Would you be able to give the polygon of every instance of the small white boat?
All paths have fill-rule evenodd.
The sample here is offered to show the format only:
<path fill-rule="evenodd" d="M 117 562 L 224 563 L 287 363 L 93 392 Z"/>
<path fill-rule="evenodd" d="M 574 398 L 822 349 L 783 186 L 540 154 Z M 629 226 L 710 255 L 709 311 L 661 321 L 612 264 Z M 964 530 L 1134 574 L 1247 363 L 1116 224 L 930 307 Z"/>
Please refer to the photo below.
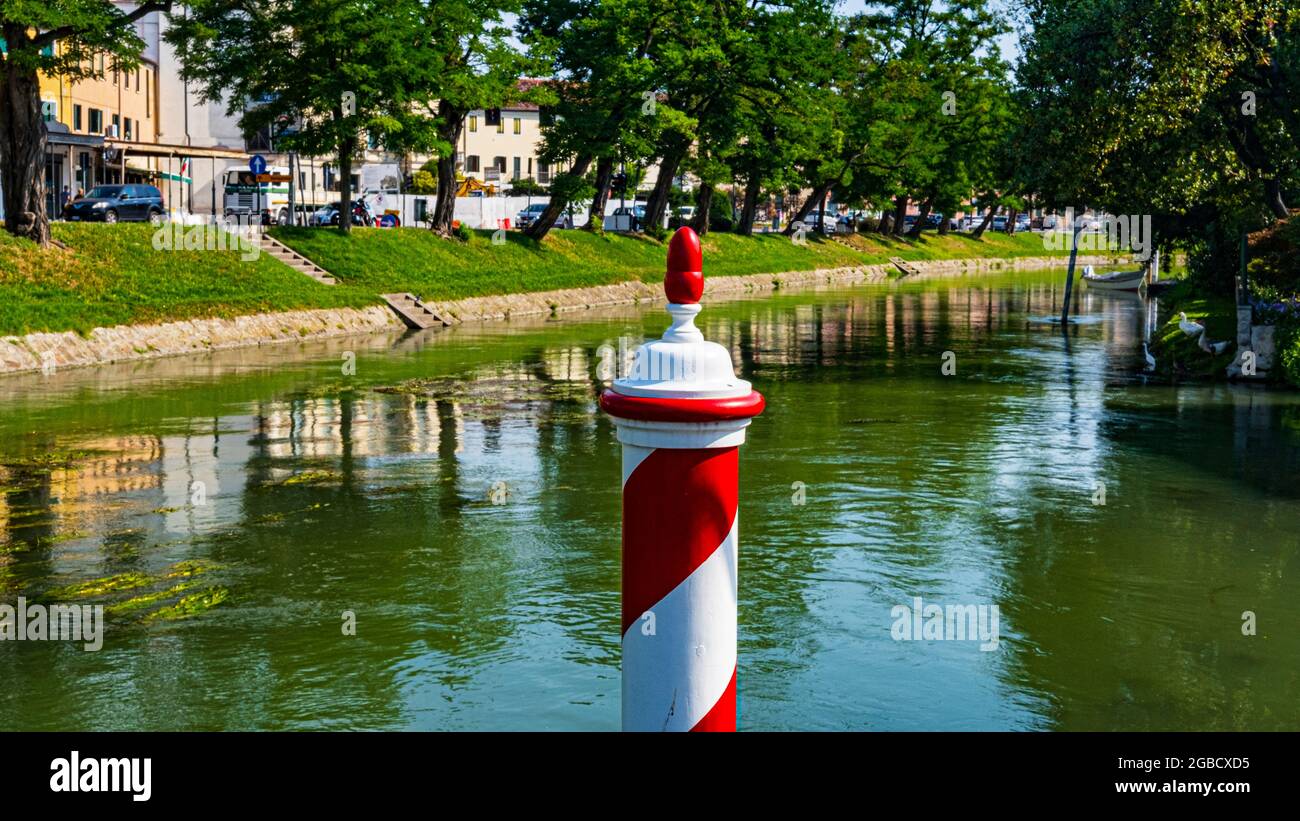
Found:
<path fill-rule="evenodd" d="M 1130 291 L 1139 291 L 1145 283 L 1146 269 L 1141 269 L 1134 271 L 1113 272 L 1106 274 L 1095 274 L 1089 265 L 1083 273 L 1082 278 L 1090 288 L 1105 290 Z"/>

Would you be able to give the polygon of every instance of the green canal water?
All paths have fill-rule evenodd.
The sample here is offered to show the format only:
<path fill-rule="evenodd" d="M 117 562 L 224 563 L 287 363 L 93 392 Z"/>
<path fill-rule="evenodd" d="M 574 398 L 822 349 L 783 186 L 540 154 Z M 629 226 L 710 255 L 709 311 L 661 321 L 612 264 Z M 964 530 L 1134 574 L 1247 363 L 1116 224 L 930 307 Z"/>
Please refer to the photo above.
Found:
<path fill-rule="evenodd" d="M 597 411 L 602 346 L 659 335 L 668 319 L 657 306 L 393 337 L 366 337 L 0 380 L 0 602 L 92 602 L 108 606 L 103 648 L 91 653 L 70 642 L 0 641 L 0 729 L 616 729 L 619 725 L 619 450 L 611 423 Z M 1059 273 L 794 293 L 708 305 L 699 323 L 769 400 L 741 456 L 740 719 L 742 729 L 1300 729 L 1300 398 L 1231 386 L 1148 385 L 1137 375 L 1148 309 L 1138 299 L 1083 292 L 1069 336 L 1041 320 L 1059 310 Z M 895 606 L 923 603 L 998 606 L 999 643 L 989 652 L 973 640 L 895 641 Z M 1245 611 L 1253 613 L 1256 636 L 1242 635 Z M 355 617 L 355 635 L 344 635 L 345 611 Z M 940 372 L 948 350 L 957 372 Z"/>

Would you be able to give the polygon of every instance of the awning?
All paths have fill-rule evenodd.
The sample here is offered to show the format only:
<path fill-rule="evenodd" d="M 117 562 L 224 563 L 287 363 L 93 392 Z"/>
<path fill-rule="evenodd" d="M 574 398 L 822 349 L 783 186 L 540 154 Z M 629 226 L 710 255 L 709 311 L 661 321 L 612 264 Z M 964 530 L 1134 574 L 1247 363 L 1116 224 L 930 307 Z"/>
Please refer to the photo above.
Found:
<path fill-rule="evenodd" d="M 248 160 L 250 156 L 249 152 L 241 150 L 221 148 L 209 148 L 183 145 L 148 143 L 142 143 L 110 138 L 105 138 L 105 146 L 125 150 L 128 154 L 136 156 L 206 158 Z"/>
<path fill-rule="evenodd" d="M 97 135 L 84 135 L 72 133 L 70 129 L 65 124 L 53 121 L 46 124 L 46 139 L 47 145 L 67 145 L 91 147 L 101 147 L 104 143 L 104 137 Z"/>
<path fill-rule="evenodd" d="M 130 173 L 162 180 L 173 181 L 189 184 L 193 182 L 191 177 L 165 171 L 141 168 L 129 165 L 125 169 Z"/>

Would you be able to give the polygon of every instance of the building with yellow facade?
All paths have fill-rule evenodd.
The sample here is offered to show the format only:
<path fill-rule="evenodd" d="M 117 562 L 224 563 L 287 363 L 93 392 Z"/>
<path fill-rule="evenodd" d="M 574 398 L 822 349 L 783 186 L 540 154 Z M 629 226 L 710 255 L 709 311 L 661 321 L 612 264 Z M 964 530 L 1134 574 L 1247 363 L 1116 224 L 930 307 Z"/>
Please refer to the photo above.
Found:
<path fill-rule="evenodd" d="M 41 77 L 41 100 L 49 136 L 46 182 L 51 197 L 59 198 L 55 213 L 61 210 L 61 198 L 65 190 L 73 194 L 101 183 L 150 182 L 155 170 L 147 161 L 139 167 L 125 165 L 126 153 L 111 145 L 111 141 L 156 143 L 158 131 L 158 87 L 156 62 L 146 59 L 135 69 L 128 71 L 115 70 L 104 56 L 97 56 L 91 63 L 92 78 L 75 81 L 63 75 Z"/>

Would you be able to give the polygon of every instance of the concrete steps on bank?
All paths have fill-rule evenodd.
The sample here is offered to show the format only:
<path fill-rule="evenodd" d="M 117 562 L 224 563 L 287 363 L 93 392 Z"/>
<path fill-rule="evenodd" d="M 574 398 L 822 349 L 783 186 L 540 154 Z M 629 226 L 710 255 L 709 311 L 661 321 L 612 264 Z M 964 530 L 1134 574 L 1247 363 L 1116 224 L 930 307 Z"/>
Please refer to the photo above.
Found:
<path fill-rule="evenodd" d="M 300 272 L 325 285 L 334 285 L 338 282 L 333 276 L 310 260 L 272 237 L 263 235 L 256 241 L 263 252 L 267 253 L 293 269 Z"/>
<path fill-rule="evenodd" d="M 429 307 L 413 294 L 407 293 L 393 293 L 380 295 L 393 311 L 410 327 L 416 329 L 425 329 L 436 326 L 447 326 L 454 323 L 449 319 L 445 318 Z"/>
<path fill-rule="evenodd" d="M 909 276 L 921 273 L 920 270 L 910 263 L 898 257 L 890 257 L 889 262 L 895 266 L 905 276 Z"/>

